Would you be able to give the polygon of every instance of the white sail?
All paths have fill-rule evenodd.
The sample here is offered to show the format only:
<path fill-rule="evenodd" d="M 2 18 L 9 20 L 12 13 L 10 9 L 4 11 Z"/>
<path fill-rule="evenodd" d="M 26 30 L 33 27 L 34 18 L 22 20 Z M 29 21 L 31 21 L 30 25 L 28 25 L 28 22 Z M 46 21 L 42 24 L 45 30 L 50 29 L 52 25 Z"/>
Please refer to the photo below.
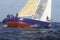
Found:
<path fill-rule="evenodd" d="M 41 0 L 41 2 L 38 6 L 34 16 L 33 18 L 36 19 L 40 20 L 41 16 L 45 14 L 42 12 L 44 12 L 47 5 L 48 0 Z"/>
<path fill-rule="evenodd" d="M 39 3 L 39 7 L 38 5 L 36 12 L 34 16 L 34 19 L 42 21 L 46 21 L 47 22 L 51 20 L 51 2 L 53 1 L 49 0 L 42 0 L 41 3 L 40 5 Z"/>
<path fill-rule="evenodd" d="M 42 21 L 46 21 L 47 22 L 51 20 L 51 8 L 52 0 L 48 0 L 47 6 L 46 7 L 43 13 L 43 14 L 40 19 Z"/>
<path fill-rule="evenodd" d="M 40 3 L 40 0 L 28 0 L 28 1 L 24 7 L 18 14 L 19 17 L 29 17 L 30 15 L 30 17 L 35 14 L 37 8 L 39 3 Z"/>

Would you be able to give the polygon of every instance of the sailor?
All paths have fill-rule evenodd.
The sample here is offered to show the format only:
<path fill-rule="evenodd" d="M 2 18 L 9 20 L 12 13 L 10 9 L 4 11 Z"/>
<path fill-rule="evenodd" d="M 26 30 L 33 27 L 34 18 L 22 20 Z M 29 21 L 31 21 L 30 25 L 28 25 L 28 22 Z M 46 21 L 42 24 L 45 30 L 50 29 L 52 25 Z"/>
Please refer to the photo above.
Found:
<path fill-rule="evenodd" d="M 18 13 L 17 12 L 16 17 L 18 17 Z"/>
<path fill-rule="evenodd" d="M 48 21 L 49 17 L 47 16 L 46 20 Z"/>
<path fill-rule="evenodd" d="M 7 18 L 10 18 L 10 14 L 9 15 L 8 13 Z"/>
<path fill-rule="evenodd" d="M 18 12 L 15 17 L 15 20 L 18 20 Z"/>
<path fill-rule="evenodd" d="M 6 23 L 7 19 L 11 18 L 10 17 L 10 14 L 8 14 L 6 18 L 3 18 L 5 19 L 1 22 Z"/>
<path fill-rule="evenodd" d="M 12 16 L 11 14 L 11 18 L 14 18 L 13 14 Z"/>
<path fill-rule="evenodd" d="M 47 16 L 46 20 L 49 21 L 50 21 L 49 17 Z"/>

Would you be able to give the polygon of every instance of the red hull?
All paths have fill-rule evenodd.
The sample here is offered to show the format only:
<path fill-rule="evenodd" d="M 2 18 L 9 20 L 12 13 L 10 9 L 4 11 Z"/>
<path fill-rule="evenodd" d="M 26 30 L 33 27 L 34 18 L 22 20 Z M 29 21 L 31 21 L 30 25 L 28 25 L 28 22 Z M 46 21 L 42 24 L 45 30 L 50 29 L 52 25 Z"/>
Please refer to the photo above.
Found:
<path fill-rule="evenodd" d="M 11 26 L 14 27 L 27 27 L 32 25 L 30 24 L 29 24 L 22 22 L 13 21 L 9 21 L 7 22 L 6 23 L 6 24 Z"/>

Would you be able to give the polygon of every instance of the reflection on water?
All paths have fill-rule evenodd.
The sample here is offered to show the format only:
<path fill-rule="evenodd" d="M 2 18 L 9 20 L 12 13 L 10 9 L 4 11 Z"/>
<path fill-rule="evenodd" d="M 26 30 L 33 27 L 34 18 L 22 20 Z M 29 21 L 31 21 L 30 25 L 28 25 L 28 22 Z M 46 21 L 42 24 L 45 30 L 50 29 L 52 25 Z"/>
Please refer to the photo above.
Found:
<path fill-rule="evenodd" d="M 0 30 L 0 40 L 60 40 L 60 29 L 56 27 L 54 28 L 47 28 L 49 29 L 43 28 L 39 28 L 41 27 L 37 28 L 18 28 L 8 27 L 6 28 L 2 26 L 1 28 L 2 23 L 0 26 L 1 27 Z"/>

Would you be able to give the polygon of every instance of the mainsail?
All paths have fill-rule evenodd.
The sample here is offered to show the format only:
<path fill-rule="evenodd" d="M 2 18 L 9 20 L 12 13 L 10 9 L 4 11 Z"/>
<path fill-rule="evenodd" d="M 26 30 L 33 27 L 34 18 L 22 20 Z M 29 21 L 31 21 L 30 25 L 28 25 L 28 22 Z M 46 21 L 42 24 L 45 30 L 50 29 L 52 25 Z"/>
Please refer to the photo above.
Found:
<path fill-rule="evenodd" d="M 28 0 L 28 1 L 22 10 L 18 13 L 19 15 L 17 16 L 22 17 L 32 17 L 35 13 L 39 3 L 40 3 L 40 0 Z"/>
<path fill-rule="evenodd" d="M 40 19 L 42 21 L 46 21 L 47 22 L 51 20 L 51 10 L 52 0 L 48 0 L 47 3 L 46 7 L 43 13 L 43 14 Z"/>
<path fill-rule="evenodd" d="M 41 2 L 38 6 L 34 16 L 34 20 L 35 19 L 41 20 L 40 19 L 43 14 L 43 12 L 44 12 L 47 5 L 48 0 L 41 0 Z"/>
<path fill-rule="evenodd" d="M 34 16 L 33 18 L 37 20 L 49 22 L 48 21 L 52 20 L 51 19 L 51 2 L 53 1 L 49 0 L 41 0 L 41 2 L 38 6 Z"/>

